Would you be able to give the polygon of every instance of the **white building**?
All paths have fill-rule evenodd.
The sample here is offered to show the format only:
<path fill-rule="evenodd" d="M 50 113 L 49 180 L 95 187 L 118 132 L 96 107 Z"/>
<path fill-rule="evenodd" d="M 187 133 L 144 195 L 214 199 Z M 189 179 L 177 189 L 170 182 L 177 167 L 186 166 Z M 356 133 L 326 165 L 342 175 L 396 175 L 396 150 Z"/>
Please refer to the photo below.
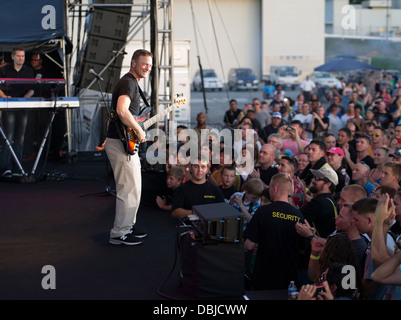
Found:
<path fill-rule="evenodd" d="M 333 34 L 340 36 L 354 36 L 358 38 L 365 37 L 372 37 L 389 38 L 394 41 L 401 41 L 401 0 L 366 0 L 357 5 L 349 5 L 349 0 L 326 0 L 326 33 L 329 35 Z"/>
<path fill-rule="evenodd" d="M 271 65 L 294 65 L 301 69 L 305 75 L 313 71 L 313 68 L 323 63 L 325 55 L 324 46 L 325 1 L 321 0 L 210 0 L 192 0 L 192 9 L 190 0 L 174 0 L 174 40 L 189 40 L 191 45 L 190 60 L 190 72 L 191 78 L 198 68 L 198 54 L 204 68 L 212 68 L 226 82 L 228 70 L 234 67 L 251 67 L 261 79 L 263 75 L 267 75 Z"/>

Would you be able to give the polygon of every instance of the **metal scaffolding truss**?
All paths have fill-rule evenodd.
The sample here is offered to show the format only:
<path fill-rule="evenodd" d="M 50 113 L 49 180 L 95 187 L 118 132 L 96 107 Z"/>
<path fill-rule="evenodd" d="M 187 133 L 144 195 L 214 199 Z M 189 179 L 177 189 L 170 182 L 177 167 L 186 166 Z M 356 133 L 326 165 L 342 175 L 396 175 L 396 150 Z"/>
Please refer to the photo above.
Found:
<path fill-rule="evenodd" d="M 80 51 L 88 37 L 88 18 L 97 8 L 106 7 L 131 7 L 131 18 L 127 38 L 125 43 L 120 49 L 99 73 L 100 76 L 112 65 L 117 57 L 124 52 L 125 48 L 131 40 L 136 39 L 142 40 L 144 44 L 150 41 L 150 49 L 154 56 L 154 65 L 151 75 L 145 84 L 145 90 L 151 98 L 152 113 L 155 114 L 159 112 L 159 105 L 167 105 L 172 103 L 174 99 L 172 95 L 173 81 L 173 31 L 172 19 L 173 11 L 172 0 L 134 0 L 133 3 L 125 4 L 117 3 L 118 1 L 109 0 L 90 2 L 90 0 L 70 0 L 68 4 L 68 24 L 69 35 L 74 45 L 74 49 L 67 66 L 70 70 L 76 62 Z M 97 79 L 94 79 L 79 95 L 83 95 L 85 91 L 93 86 Z M 146 38 L 148 34 L 149 39 Z M 149 27 L 149 33 L 147 31 Z"/>

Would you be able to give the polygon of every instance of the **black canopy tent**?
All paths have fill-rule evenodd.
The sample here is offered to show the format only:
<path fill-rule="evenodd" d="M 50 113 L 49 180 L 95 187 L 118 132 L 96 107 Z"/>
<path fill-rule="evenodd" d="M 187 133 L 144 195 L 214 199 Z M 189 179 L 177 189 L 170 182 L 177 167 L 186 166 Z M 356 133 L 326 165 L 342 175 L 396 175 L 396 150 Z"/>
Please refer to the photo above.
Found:
<path fill-rule="evenodd" d="M 64 78 L 65 80 L 57 90 L 57 96 L 69 96 L 69 69 L 67 55 L 72 52 L 72 44 L 67 35 L 67 21 L 66 0 L 37 0 L 33 1 L 29 0 L 2 0 L 0 14 L 0 66 L 8 63 L 12 63 L 11 52 L 13 48 L 23 48 L 26 52 L 25 64 L 29 65 L 30 57 L 33 53 L 37 53 L 41 54 L 43 60 L 43 64 L 52 74 L 51 78 Z M 52 131 L 52 143 L 55 145 L 54 150 L 58 150 L 63 143 L 65 133 L 68 133 L 68 152 L 70 152 L 71 143 L 70 138 L 71 125 L 70 120 L 70 110 L 59 110 L 55 118 L 56 112 L 52 114 L 51 122 L 56 129 Z M 25 136 L 31 137 L 29 128 L 33 128 L 28 125 Z M 38 156 L 35 162 L 34 169 L 36 167 Z"/>
<path fill-rule="evenodd" d="M 67 80 L 66 55 L 72 52 L 72 45 L 67 36 L 66 25 L 66 4 L 64 0 L 37 0 L 33 1 L 29 0 L 2 0 L 2 4 L 0 12 L 0 62 L 10 62 L 10 53 L 12 48 L 19 47 L 23 48 L 27 53 L 34 52 L 44 54 L 54 65 L 61 69 L 65 79 Z"/>

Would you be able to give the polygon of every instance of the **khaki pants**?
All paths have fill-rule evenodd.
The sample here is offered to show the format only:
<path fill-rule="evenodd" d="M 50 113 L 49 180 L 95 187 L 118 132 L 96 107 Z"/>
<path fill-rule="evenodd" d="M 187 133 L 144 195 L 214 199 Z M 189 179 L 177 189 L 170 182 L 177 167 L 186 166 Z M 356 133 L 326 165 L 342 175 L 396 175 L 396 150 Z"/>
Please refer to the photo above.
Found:
<path fill-rule="evenodd" d="M 110 233 L 110 237 L 113 238 L 122 236 L 128 233 L 136 221 L 136 217 L 141 198 L 141 166 L 138 153 L 132 156 L 126 154 L 122 142 L 118 139 L 106 138 L 105 149 L 113 171 L 116 187 L 116 209 L 114 225 Z"/>

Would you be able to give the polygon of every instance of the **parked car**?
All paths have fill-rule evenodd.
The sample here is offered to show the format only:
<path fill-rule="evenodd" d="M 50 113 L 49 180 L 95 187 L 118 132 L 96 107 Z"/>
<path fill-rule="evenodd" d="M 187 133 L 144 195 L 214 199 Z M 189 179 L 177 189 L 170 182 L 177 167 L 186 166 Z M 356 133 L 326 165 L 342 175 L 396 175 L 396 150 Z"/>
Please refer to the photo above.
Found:
<path fill-rule="evenodd" d="M 203 72 L 203 79 L 205 90 L 217 90 L 222 91 L 224 86 L 222 80 L 218 77 L 213 69 L 204 69 Z M 195 74 L 193 80 L 193 90 L 196 91 L 201 91 L 202 89 L 202 82 L 200 70 L 198 70 Z"/>
<path fill-rule="evenodd" d="M 395 75 L 399 80 L 400 76 L 400 72 L 399 70 L 391 69 L 387 69 L 386 72 L 387 75 L 391 75 L 393 76 Z"/>
<path fill-rule="evenodd" d="M 337 78 L 333 77 L 329 72 L 315 72 L 310 75 L 310 79 L 314 82 L 317 87 L 330 88 L 334 87 L 338 87 L 338 86 L 340 82 Z"/>
<path fill-rule="evenodd" d="M 290 88 L 294 90 L 299 86 L 301 82 L 299 77 L 301 72 L 296 66 L 286 65 L 274 65 L 270 67 L 270 80 L 274 86 L 281 85 L 283 89 Z"/>
<path fill-rule="evenodd" d="M 228 76 L 228 86 L 229 90 L 253 90 L 257 91 L 259 86 L 259 82 L 253 70 L 249 68 L 234 68 L 230 70 Z"/>

